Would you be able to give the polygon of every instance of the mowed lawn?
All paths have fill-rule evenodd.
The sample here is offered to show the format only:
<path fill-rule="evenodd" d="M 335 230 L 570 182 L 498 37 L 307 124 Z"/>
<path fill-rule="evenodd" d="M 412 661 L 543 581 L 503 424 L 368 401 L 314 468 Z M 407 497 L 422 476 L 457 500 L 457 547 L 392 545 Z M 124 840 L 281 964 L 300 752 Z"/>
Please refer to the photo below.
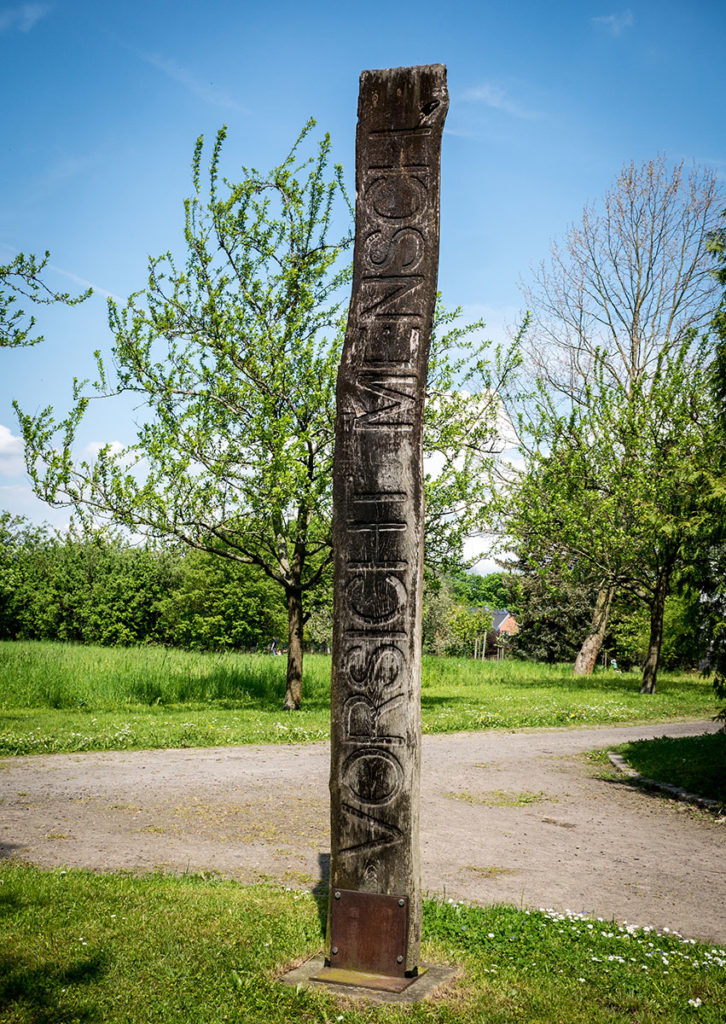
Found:
<path fill-rule="evenodd" d="M 1 642 L 0 647 L 0 755 L 93 750 L 135 749 L 265 743 L 311 742 L 329 737 L 329 656 L 306 655 L 303 709 L 289 714 L 282 710 L 285 681 L 285 657 L 266 654 L 198 653 L 156 647 L 106 648 L 53 643 Z M 639 694 L 639 674 L 599 671 L 589 678 L 573 678 L 571 665 L 546 665 L 515 661 L 487 662 L 430 656 L 423 659 L 422 708 L 424 732 L 432 733 L 497 728 L 552 727 L 712 718 L 716 707 L 711 683 L 696 673 L 660 673 L 656 695 Z"/>
<path fill-rule="evenodd" d="M 277 979 L 286 968 L 322 950 L 327 898 L 270 886 L 248 886 L 211 876 L 97 875 L 82 871 L 43 871 L 8 861 L 0 867 L 0 1020 L 15 1023 L 106 1021 L 114 1024 L 254 1022 L 263 1024 L 410 1022 L 449 1024 L 509 1024 L 513 1021 L 564 1024 L 677 1024 L 687 1021 L 722 1024 L 725 1007 L 726 949 L 691 942 L 687 937 L 550 911 L 498 906 L 480 908 L 450 901 L 424 901 L 422 961 L 458 965 L 460 976 L 435 999 L 413 1006 L 381 1006 L 337 1000 L 328 993 L 286 986 Z"/>

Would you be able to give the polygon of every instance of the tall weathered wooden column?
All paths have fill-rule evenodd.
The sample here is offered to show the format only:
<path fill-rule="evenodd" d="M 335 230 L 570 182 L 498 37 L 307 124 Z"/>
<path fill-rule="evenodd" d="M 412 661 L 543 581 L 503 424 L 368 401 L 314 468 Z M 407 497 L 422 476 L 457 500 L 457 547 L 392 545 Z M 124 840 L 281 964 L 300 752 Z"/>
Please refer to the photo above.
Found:
<path fill-rule="evenodd" d="M 421 614 L 423 513 L 422 421 L 428 353 L 437 282 L 441 136 L 448 105 L 444 65 L 366 71 L 361 75 L 356 150 L 356 228 L 353 284 L 348 326 L 338 378 L 334 494 L 335 587 L 332 687 L 331 808 L 331 879 L 327 958 L 336 979 L 360 983 L 364 973 L 388 977 L 384 987 L 402 988 L 418 970 L 421 920 L 419 833 Z"/>

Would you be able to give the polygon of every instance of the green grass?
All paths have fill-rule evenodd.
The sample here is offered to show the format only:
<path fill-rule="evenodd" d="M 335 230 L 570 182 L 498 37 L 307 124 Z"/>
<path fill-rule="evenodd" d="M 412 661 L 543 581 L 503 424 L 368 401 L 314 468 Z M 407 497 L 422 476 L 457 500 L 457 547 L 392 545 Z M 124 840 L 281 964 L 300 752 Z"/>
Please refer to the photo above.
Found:
<path fill-rule="evenodd" d="M 52 643 L 0 642 L 0 755 L 96 750 L 303 742 L 328 738 L 330 657 L 306 655 L 303 708 L 299 713 L 285 714 L 281 709 L 285 686 L 285 658 L 267 655 L 203 654 L 160 648 L 104 648 Z M 638 675 L 603 672 L 588 678 L 574 678 L 569 665 L 552 666 L 510 661 L 481 663 L 465 659 L 424 657 L 421 706 L 424 732 L 434 733 L 470 730 L 645 722 L 714 715 L 715 705 L 711 684 L 696 674 L 661 673 L 655 695 L 640 695 Z"/>
<path fill-rule="evenodd" d="M 628 764 L 646 778 L 679 786 L 689 792 L 726 804 L 726 733 L 719 732 L 714 734 L 679 738 L 664 738 L 626 743 L 617 748 Z"/>
<path fill-rule="evenodd" d="M 491 790 L 483 793 L 459 792 L 452 792 L 444 794 L 449 798 L 461 800 L 468 803 L 492 806 L 517 807 L 530 805 L 546 798 L 545 792 Z"/>
<path fill-rule="evenodd" d="M 511 1024 L 514 1020 L 548 1024 L 677 1024 L 687 1020 L 723 1024 L 726 950 L 644 930 L 547 911 L 524 911 L 509 907 L 478 908 L 444 901 L 425 901 L 422 960 L 460 965 L 463 973 L 440 1000 L 403 1008 L 336 1001 L 330 994 L 281 985 L 277 978 L 290 964 L 322 950 L 325 898 L 268 886 L 245 887 L 233 881 L 200 877 L 100 875 L 79 871 L 44 871 L 6 861 L 0 868 L 0 1019 L 6 1024 L 55 1024 L 102 1021 L 112 1024 L 218 1024 L 225 1021 L 276 1024 L 399 1022 L 455 1024 Z"/>

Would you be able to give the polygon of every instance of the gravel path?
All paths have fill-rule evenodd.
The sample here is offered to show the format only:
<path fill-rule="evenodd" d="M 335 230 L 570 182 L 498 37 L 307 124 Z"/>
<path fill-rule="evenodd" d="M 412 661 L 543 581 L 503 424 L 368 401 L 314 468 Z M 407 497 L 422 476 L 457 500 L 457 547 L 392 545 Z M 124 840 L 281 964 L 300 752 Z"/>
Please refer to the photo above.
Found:
<path fill-rule="evenodd" d="M 726 944 L 725 826 L 715 816 L 611 780 L 599 779 L 583 752 L 612 746 L 630 739 L 697 734 L 715 729 L 712 722 L 692 722 L 648 726 L 435 735 L 423 740 L 422 870 L 424 890 L 478 902 L 510 902 L 526 906 L 543 906 L 680 931 L 684 936 Z M 213 871 L 248 881 L 266 879 L 297 887 L 319 887 L 328 867 L 327 744 L 272 746 L 55 755 L 0 760 L 0 854 L 47 866 L 81 866 L 99 870 Z"/>

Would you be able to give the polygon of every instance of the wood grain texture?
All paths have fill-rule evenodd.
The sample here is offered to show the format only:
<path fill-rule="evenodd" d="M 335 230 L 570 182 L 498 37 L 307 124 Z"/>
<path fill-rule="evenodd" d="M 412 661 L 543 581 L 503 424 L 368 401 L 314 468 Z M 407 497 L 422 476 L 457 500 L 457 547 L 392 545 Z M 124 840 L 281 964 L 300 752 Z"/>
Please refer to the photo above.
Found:
<path fill-rule="evenodd" d="M 421 917 L 419 833 L 421 723 L 420 708 L 423 511 L 422 421 L 429 345 L 437 284 L 441 137 L 448 104 L 445 67 L 435 65 L 365 72 L 361 75 L 356 148 L 356 228 L 353 284 L 347 332 L 338 376 L 334 495 L 335 593 L 331 715 L 331 888 L 405 896 L 409 903 L 405 961 L 407 972 L 418 965 Z"/>

